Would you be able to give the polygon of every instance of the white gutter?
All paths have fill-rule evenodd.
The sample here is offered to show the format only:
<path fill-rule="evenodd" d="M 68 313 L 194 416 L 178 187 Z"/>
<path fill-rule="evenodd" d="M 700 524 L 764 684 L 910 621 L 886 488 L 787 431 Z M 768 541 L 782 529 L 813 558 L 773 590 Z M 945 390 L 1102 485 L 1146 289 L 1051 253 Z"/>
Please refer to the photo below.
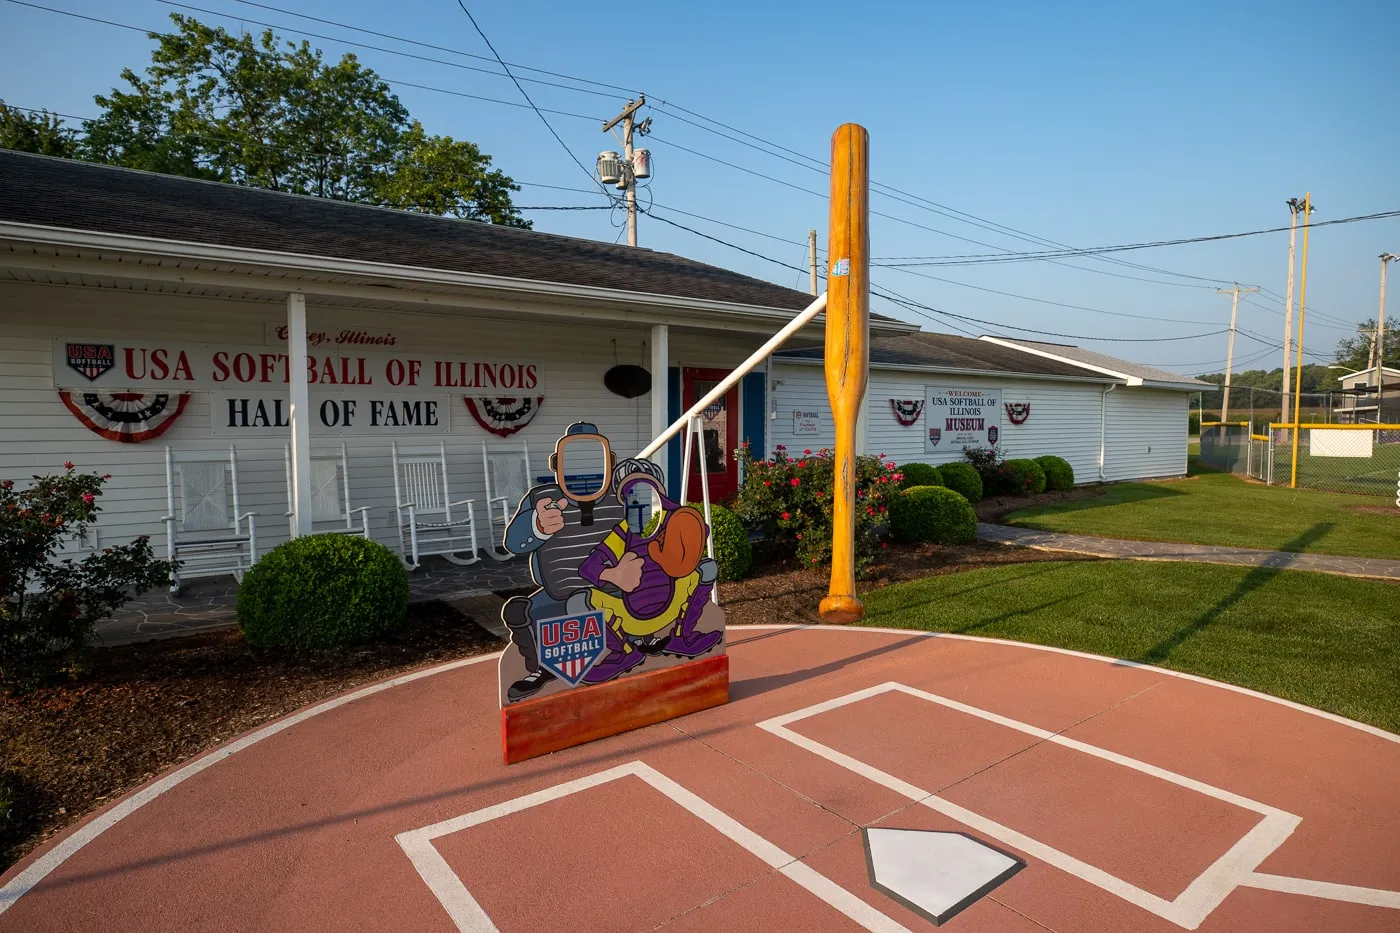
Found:
<path fill-rule="evenodd" d="M 1130 374 L 1109 369 L 1099 365 L 1085 362 L 1021 344 L 1013 341 L 982 334 L 978 339 L 1011 349 L 1111 376 L 1118 378 L 1130 386 L 1140 386 L 1144 380 Z"/>
<path fill-rule="evenodd" d="M 1100 448 L 1098 460 L 1098 477 L 1100 482 L 1106 481 L 1106 403 L 1107 395 L 1117 387 L 1117 383 L 1105 385 L 1101 395 L 1101 429 Z"/>
<path fill-rule="evenodd" d="M 204 244 L 174 240 L 0 221 L 0 236 L 28 243 L 70 248 L 134 252 L 164 258 L 251 265 L 292 272 L 358 276 L 394 280 L 407 283 L 472 288 L 510 294 L 644 306 L 694 312 L 699 311 L 785 322 L 792 318 L 796 310 L 745 305 L 737 303 L 507 277 L 259 249 Z M 918 331 L 917 326 L 900 322 L 872 321 L 872 328 L 899 333 Z M 258 283 L 267 290 L 306 291 L 310 289 L 289 284 L 279 288 L 274 280 Z M 0 261 L 0 265 L 11 265 L 14 256 Z"/>

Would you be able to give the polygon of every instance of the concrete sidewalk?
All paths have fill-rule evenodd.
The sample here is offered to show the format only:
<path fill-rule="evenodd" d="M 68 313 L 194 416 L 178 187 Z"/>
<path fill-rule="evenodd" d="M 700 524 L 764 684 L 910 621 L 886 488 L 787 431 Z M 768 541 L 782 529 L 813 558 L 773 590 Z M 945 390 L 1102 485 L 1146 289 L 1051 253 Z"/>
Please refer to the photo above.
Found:
<path fill-rule="evenodd" d="M 1400 581 L 1400 560 L 1297 553 L 1211 545 L 1102 538 L 1036 530 L 1002 525 L 978 523 L 977 536 L 980 540 L 1050 551 L 1061 551 L 1109 558 L 1193 562 L 1300 570 Z"/>

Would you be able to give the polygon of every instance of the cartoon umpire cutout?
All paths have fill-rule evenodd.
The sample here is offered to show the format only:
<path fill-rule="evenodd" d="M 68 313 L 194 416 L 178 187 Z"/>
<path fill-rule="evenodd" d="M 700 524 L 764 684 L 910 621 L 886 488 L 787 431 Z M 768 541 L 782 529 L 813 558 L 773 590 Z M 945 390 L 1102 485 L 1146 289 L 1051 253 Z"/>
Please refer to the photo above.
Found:
<path fill-rule="evenodd" d="M 575 423 L 559 440 L 549 461 L 554 481 L 529 489 L 507 529 L 504 544 L 511 553 L 530 555 L 532 576 L 538 589 L 528 597 L 514 597 L 501 610 L 512 640 L 500 663 L 501 706 L 641 673 L 724 652 L 724 617 L 712 597 L 718 566 L 707 554 L 708 529 L 699 511 L 666 498 L 662 470 L 650 461 L 630 459 L 617 462 L 607 441 L 591 423 Z"/>

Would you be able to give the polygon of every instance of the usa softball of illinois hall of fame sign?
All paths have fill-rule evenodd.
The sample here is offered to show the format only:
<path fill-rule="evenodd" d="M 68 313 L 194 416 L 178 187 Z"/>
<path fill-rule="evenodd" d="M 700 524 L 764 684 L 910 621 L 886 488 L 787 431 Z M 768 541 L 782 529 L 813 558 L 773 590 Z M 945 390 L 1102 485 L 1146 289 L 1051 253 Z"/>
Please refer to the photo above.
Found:
<path fill-rule="evenodd" d="M 965 448 L 994 447 L 999 440 L 1001 428 L 1002 398 L 1000 389 L 964 389 L 926 386 L 925 422 L 927 429 L 925 440 L 925 452 L 951 451 L 960 455 Z"/>

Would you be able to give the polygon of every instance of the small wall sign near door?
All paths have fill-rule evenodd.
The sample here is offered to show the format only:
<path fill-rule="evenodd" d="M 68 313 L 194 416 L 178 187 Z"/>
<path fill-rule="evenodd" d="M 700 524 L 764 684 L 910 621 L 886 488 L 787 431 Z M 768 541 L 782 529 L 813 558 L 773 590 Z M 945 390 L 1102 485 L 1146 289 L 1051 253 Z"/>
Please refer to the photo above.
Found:
<path fill-rule="evenodd" d="M 815 435 L 820 433 L 820 412 L 811 410 L 793 410 L 793 435 Z"/>

